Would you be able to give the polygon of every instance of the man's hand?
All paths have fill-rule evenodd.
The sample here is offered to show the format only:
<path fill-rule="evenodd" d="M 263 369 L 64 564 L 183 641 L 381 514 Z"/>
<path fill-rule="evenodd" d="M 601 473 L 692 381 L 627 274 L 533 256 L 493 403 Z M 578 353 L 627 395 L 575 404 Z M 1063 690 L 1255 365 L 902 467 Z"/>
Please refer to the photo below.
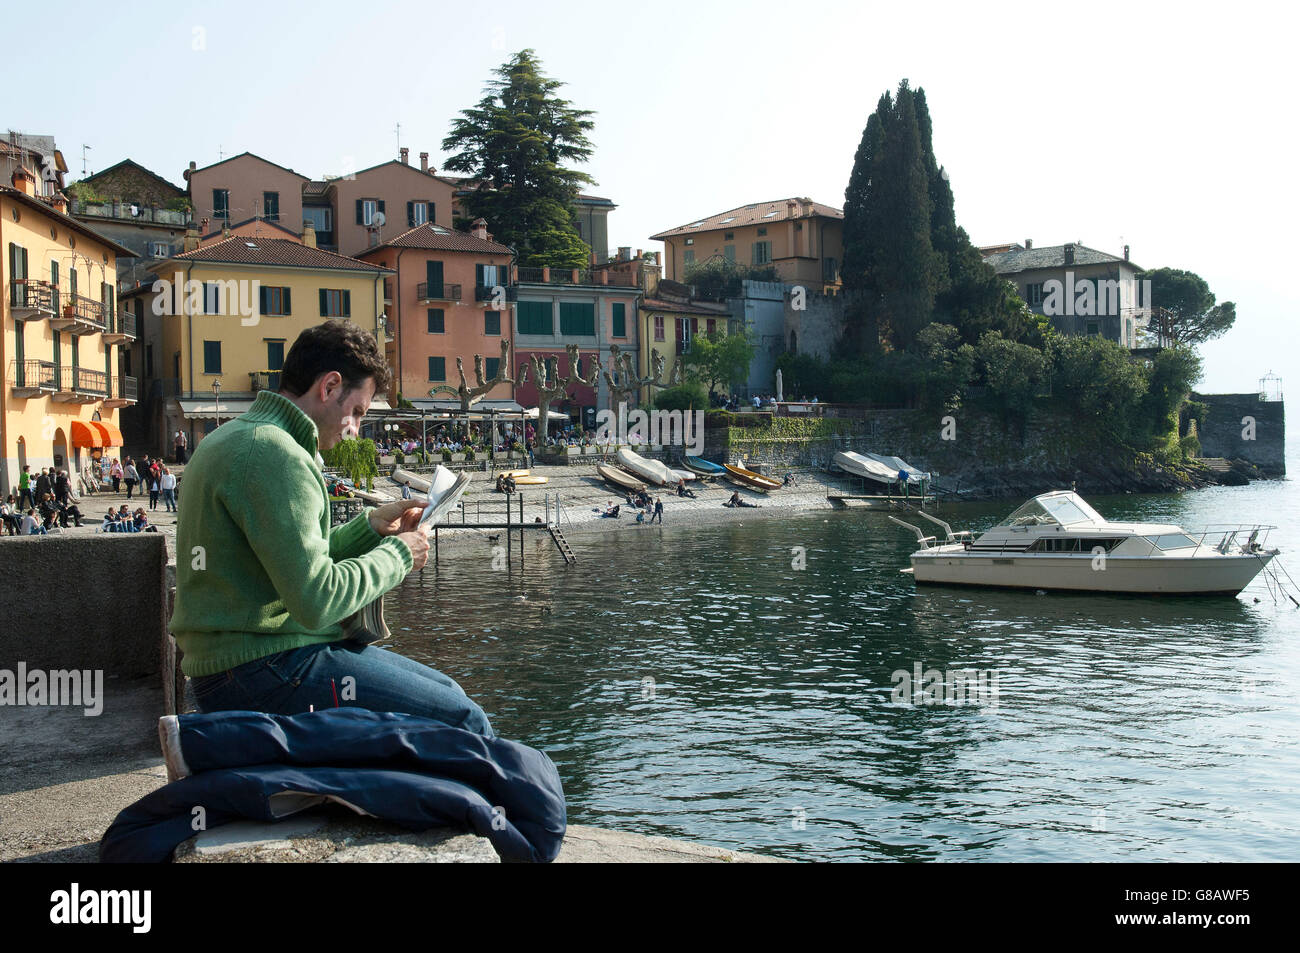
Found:
<path fill-rule="evenodd" d="M 381 536 L 399 535 L 416 531 L 418 526 L 420 516 L 426 504 L 416 500 L 400 500 L 388 503 L 368 511 L 368 521 L 377 534 Z"/>
<path fill-rule="evenodd" d="M 413 559 L 413 570 L 420 570 L 426 565 L 429 548 L 428 536 L 421 530 L 397 534 L 397 538 L 403 541 L 410 548 Z"/>

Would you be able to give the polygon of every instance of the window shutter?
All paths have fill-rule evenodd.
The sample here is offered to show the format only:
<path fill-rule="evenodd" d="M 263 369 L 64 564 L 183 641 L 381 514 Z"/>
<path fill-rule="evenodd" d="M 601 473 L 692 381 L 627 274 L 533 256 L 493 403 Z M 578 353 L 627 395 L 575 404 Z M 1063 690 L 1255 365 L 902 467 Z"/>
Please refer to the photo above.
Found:
<path fill-rule="evenodd" d="M 364 225 L 364 205 L 362 199 L 356 199 L 356 224 L 360 225 Z"/>
<path fill-rule="evenodd" d="M 480 264 L 475 264 L 476 274 L 476 287 L 484 287 L 485 285 L 484 265 Z"/>
<path fill-rule="evenodd" d="M 381 213 L 385 213 L 385 203 L 383 199 L 377 201 L 377 211 Z"/>
<path fill-rule="evenodd" d="M 319 289 L 319 309 L 320 316 L 324 317 L 328 316 L 328 293 L 326 289 Z"/>
<path fill-rule="evenodd" d="M 408 227 L 414 227 L 416 223 L 415 221 L 414 210 L 415 203 L 412 201 L 407 201 L 407 221 Z"/>
<path fill-rule="evenodd" d="M 283 313 L 285 315 L 291 315 L 290 294 L 290 289 L 286 287 L 282 289 Z"/>
<path fill-rule="evenodd" d="M 427 216 L 426 221 L 431 224 L 435 222 L 435 203 L 430 200 L 427 204 Z"/>
<path fill-rule="evenodd" d="M 350 290 L 343 290 L 341 293 L 341 308 L 342 316 L 346 317 L 350 317 Z"/>
<path fill-rule="evenodd" d="M 432 260 L 426 262 L 426 278 L 428 286 L 427 293 L 431 298 L 441 298 L 443 291 L 443 262 Z"/>
<path fill-rule="evenodd" d="M 261 314 L 269 314 L 269 288 L 266 286 L 259 286 L 259 310 Z"/>

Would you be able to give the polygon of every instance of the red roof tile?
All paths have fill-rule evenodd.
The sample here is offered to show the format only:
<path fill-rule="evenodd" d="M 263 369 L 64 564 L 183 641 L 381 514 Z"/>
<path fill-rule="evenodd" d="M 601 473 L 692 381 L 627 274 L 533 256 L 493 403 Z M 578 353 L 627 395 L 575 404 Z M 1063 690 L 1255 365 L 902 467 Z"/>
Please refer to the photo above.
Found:
<path fill-rule="evenodd" d="M 811 208 L 811 214 L 838 219 L 844 218 L 841 210 L 803 198 L 793 198 L 750 204 L 716 214 L 679 227 L 660 232 L 649 237 L 656 240 L 677 235 L 690 234 L 755 225 L 762 225 L 806 216 L 804 206 Z M 790 215 L 789 202 L 795 202 L 794 215 Z"/>
<path fill-rule="evenodd" d="M 432 223 L 426 223 L 407 231 L 382 244 L 361 252 L 360 257 L 366 256 L 380 249 L 392 247 L 475 252 L 489 254 L 512 255 L 512 250 L 507 246 L 499 243 L 478 238 L 468 233 L 453 231 Z"/>
<path fill-rule="evenodd" d="M 174 256 L 173 260 L 249 264 L 278 265 L 293 267 L 372 271 L 388 271 L 379 266 L 316 248 L 308 247 L 300 242 L 287 239 L 237 235 L 201 248 Z"/>

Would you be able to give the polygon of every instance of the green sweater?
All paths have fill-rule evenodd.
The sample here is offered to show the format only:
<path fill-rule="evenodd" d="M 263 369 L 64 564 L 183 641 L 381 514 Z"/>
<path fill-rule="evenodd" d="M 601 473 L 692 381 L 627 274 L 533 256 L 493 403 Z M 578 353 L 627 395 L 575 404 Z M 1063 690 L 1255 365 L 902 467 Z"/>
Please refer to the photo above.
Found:
<path fill-rule="evenodd" d="M 176 598 L 170 627 L 184 653 L 183 670 L 189 676 L 211 675 L 268 655 L 314 643 L 336 641 L 344 637 L 340 622 L 399 583 L 414 565 L 409 547 L 396 537 L 381 537 L 370 525 L 366 513 L 331 531 L 327 490 L 316 459 L 318 433 L 314 422 L 287 398 L 264 389 L 246 414 L 221 426 L 199 443 L 186 469 L 178 516 Z"/>

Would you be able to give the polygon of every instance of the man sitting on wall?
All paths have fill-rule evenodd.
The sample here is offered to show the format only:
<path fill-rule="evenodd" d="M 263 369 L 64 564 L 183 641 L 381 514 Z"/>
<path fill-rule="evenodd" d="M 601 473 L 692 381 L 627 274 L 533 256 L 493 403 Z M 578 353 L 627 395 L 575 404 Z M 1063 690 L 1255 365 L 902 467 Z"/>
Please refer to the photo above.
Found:
<path fill-rule="evenodd" d="M 201 710 L 252 710 L 284 715 L 340 705 L 420 715 L 491 737 L 488 718 L 451 678 L 421 664 L 350 637 L 352 617 L 425 564 L 430 544 L 418 525 L 423 502 L 402 499 L 368 511 L 334 528 L 318 453 L 355 434 L 376 392 L 388 389 L 391 374 L 373 336 L 350 322 L 331 321 L 303 331 L 284 360 L 279 391 L 262 390 L 249 410 L 205 437 L 190 456 L 178 520 L 176 604 L 170 626 L 184 654 L 183 669 L 190 677 Z"/>

